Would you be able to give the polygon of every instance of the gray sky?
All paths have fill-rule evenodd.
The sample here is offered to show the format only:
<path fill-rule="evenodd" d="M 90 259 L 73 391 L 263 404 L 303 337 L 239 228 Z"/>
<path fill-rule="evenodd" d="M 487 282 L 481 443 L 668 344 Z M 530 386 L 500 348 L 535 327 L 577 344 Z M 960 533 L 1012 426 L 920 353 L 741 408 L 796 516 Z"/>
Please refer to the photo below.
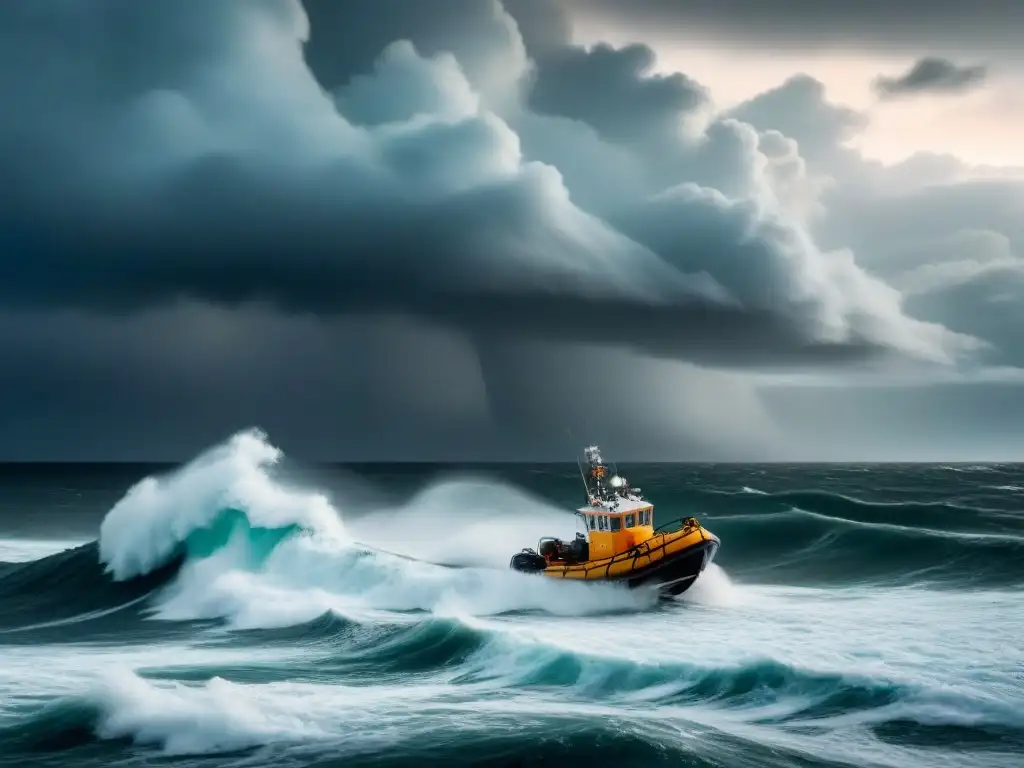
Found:
<path fill-rule="evenodd" d="M 1024 31 L 1018 6 L 995 3 L 984 19 L 939 2 L 924 16 L 871 3 L 835 7 L 845 21 L 769 2 L 725 14 L 721 3 L 518 0 L 381 0 L 343 4 L 326 0 L 45 2 L 0 4 L 0 160 L 10 179 L 0 195 L 0 459 L 183 459 L 245 427 L 260 426 L 287 453 L 311 459 L 570 459 L 580 443 L 598 441 L 624 460 L 1010 460 L 1024 431 L 1020 369 L 1024 367 L 1024 148 L 1006 137 L 1024 135 L 1019 54 L 1008 30 Z"/>

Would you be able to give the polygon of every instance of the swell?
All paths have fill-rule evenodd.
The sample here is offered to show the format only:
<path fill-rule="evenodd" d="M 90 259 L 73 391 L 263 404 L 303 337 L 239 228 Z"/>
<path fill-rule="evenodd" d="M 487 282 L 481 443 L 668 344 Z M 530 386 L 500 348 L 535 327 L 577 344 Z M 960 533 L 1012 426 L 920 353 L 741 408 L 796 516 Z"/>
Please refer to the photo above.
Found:
<path fill-rule="evenodd" d="M 851 495 L 822 490 L 795 490 L 767 493 L 752 488 L 736 491 L 708 488 L 687 489 L 683 497 L 693 494 L 697 499 L 697 505 L 708 514 L 717 515 L 770 513 L 797 508 L 827 516 L 863 523 L 888 523 L 955 533 L 983 533 L 1024 536 L 1024 500 L 1014 500 L 1007 505 L 1005 497 L 1001 506 L 988 506 L 963 500 L 950 500 L 947 491 L 939 498 L 923 502 L 929 491 L 920 488 L 909 491 L 917 499 L 912 501 L 870 500 Z"/>
<path fill-rule="evenodd" d="M 536 610 L 573 616 L 588 611 L 648 609 L 642 600 L 601 593 L 601 585 L 547 583 L 508 572 L 505 541 L 486 524 L 478 531 L 461 518 L 458 531 L 444 531 L 444 539 L 472 530 L 474 535 L 458 541 L 460 551 L 501 550 L 491 567 L 460 572 L 418 562 L 405 563 L 354 543 L 339 513 L 325 495 L 283 485 L 270 471 L 281 454 L 254 430 L 236 436 L 162 478 L 148 477 L 135 484 L 103 519 L 99 541 L 31 563 L 0 568 L 0 630 L 51 631 L 54 624 L 92 616 L 69 633 L 106 631 L 112 621 L 139 615 L 152 591 L 167 586 L 161 618 L 216 620 L 242 616 L 250 626 L 268 626 L 271 611 L 293 625 L 347 602 L 385 610 L 435 611 L 451 606 L 475 615 Z M 730 492 L 708 487 L 674 493 L 666 486 L 657 492 L 659 519 L 672 511 L 698 515 L 723 540 L 717 562 L 745 580 L 799 585 L 918 584 L 957 588 L 1000 588 L 1024 585 L 1024 516 L 1005 510 L 965 506 L 948 501 L 883 503 L 825 491 Z M 439 510 L 457 509 L 465 499 L 452 498 L 452 487 L 438 498 L 423 498 L 376 523 L 398 518 L 397 532 L 414 532 L 422 546 L 426 522 L 435 520 Z M 523 514 L 519 499 L 499 521 Z M 473 496 L 475 505 L 492 503 L 493 487 L 484 498 Z"/>
<path fill-rule="evenodd" d="M 495 727 L 463 714 L 466 730 L 447 735 L 442 727 L 419 732 L 423 743 L 400 745 L 410 753 L 439 760 L 453 744 L 462 752 L 472 745 L 521 753 L 527 744 L 509 725 L 527 720 L 533 725 L 528 741 L 537 744 L 584 733 L 613 751 L 632 743 L 642 756 L 659 745 L 659 727 L 696 717 L 700 723 L 714 722 L 714 712 L 730 712 L 722 723 L 739 719 L 751 728 L 825 732 L 844 728 L 866 729 L 888 743 L 931 748 L 946 746 L 989 752 L 1024 748 L 1024 718 L 1016 707 L 961 689 L 936 688 L 864 673 L 815 670 L 769 658 L 751 658 L 724 667 L 677 660 L 656 665 L 589 655 L 440 619 L 382 630 L 326 615 L 304 625 L 283 630 L 235 633 L 237 642 L 298 644 L 310 651 L 309 662 L 282 663 L 280 677 L 246 667 L 210 666 L 183 675 L 180 667 L 162 683 L 160 670 L 143 670 L 144 677 L 120 677 L 85 695 L 57 700 L 0 729 L 0 751 L 12 756 L 69 751 L 78 759 L 130 739 L 166 751 L 196 754 L 243 751 L 272 743 L 326 740 L 343 753 L 348 747 L 345 731 L 394 705 L 375 698 L 377 691 L 406 688 L 414 698 L 417 688 L 443 683 L 454 702 L 460 688 L 472 690 L 472 699 Z M 355 708 L 320 705 L 311 709 L 313 692 L 347 691 L 359 701 Z M 751 749 L 766 750 L 766 739 L 755 744 L 717 733 L 715 746 L 729 745 L 750 757 Z M 661 747 L 677 760 L 688 751 L 670 739 Z M 515 698 L 515 709 L 481 705 Z M 373 673 L 373 687 L 355 682 Z M 431 708 L 417 715 L 430 719 Z"/>
<path fill-rule="evenodd" d="M 301 530 L 297 526 L 269 529 L 252 526 L 243 510 L 225 509 L 213 517 L 209 525 L 192 530 L 160 565 L 144 574 L 121 580 L 115 579 L 109 567 L 100 562 L 99 543 L 93 542 L 27 563 L 10 564 L 0 571 L 0 643 L 46 642 L 53 640 L 96 640 L 98 635 L 117 636 L 121 641 L 144 642 L 153 636 L 175 631 L 174 623 L 139 634 L 139 619 L 155 597 L 173 583 L 187 562 L 208 558 L 224 549 L 233 540 L 243 539 L 246 544 L 243 558 L 235 564 L 256 570 L 280 543 Z M 184 632 L 194 622 L 185 622 Z"/>
<path fill-rule="evenodd" d="M 678 659 L 650 662 L 588 653 L 504 632 L 501 628 L 473 626 L 454 619 L 435 618 L 398 624 L 364 623 L 328 613 L 309 623 L 275 630 L 248 630 L 232 632 L 233 645 L 295 645 L 307 652 L 308 663 L 292 660 L 281 663 L 282 678 L 292 681 L 357 683 L 372 675 L 380 685 L 392 679 L 410 682 L 418 678 L 499 691 L 558 691 L 557 697 L 616 706 L 679 707 L 698 705 L 752 712 L 773 710 L 752 720 L 764 724 L 823 722 L 829 717 L 874 712 L 879 716 L 863 720 L 875 724 L 916 722 L 920 726 L 978 727 L 977 733 L 1012 733 L 1024 747 L 1024 715 L 1016 705 L 983 695 L 970 695 L 963 686 L 953 690 L 858 670 L 818 670 L 769 657 L 751 657 L 724 666 Z M 173 678 L 202 682 L 214 677 L 230 680 L 245 679 L 247 668 L 218 665 L 196 669 L 183 677 L 180 666 L 173 669 Z M 149 668 L 145 675 L 160 678 L 163 671 Z M 263 667 L 258 678 L 265 682 L 271 669 Z M 925 714 L 938 706 L 944 710 L 939 716 Z"/>
<path fill-rule="evenodd" d="M 864 499 L 818 489 L 769 493 L 747 486 L 739 491 L 716 488 L 691 488 L 662 505 L 676 513 L 695 514 L 724 541 L 717 560 L 733 574 L 762 582 L 820 586 L 871 583 L 883 585 L 919 584 L 948 588 L 1004 588 L 1024 585 L 1024 515 L 1011 509 L 973 506 L 946 500 L 901 502 Z M 660 519 L 670 512 L 660 511 Z"/>
<path fill-rule="evenodd" d="M 283 628 L 234 631 L 230 634 L 230 645 L 243 648 L 290 647 L 303 651 L 300 659 L 291 658 L 281 662 L 225 664 L 184 669 L 180 665 L 147 668 L 143 673 L 147 678 L 204 682 L 214 676 L 234 681 L 267 683 L 273 681 L 350 683 L 354 685 L 371 678 L 376 685 L 442 676 L 456 676 L 460 668 L 482 653 L 494 639 L 492 635 L 449 619 L 432 618 L 398 624 L 362 622 L 326 613 L 312 621 Z"/>
<path fill-rule="evenodd" d="M 0 571 L 0 632 L 0 642 L 21 642 L 9 633 L 19 629 L 41 624 L 40 631 L 88 614 L 100 614 L 124 605 L 134 604 L 171 580 L 180 568 L 184 556 L 180 554 L 161 567 L 141 577 L 125 582 L 114 582 L 99 561 L 97 542 L 87 544 L 34 561 L 12 565 Z M 56 634 L 67 634 L 62 630 L 56 630 Z M 35 635 L 33 641 L 41 641 Z"/>
<path fill-rule="evenodd" d="M 755 578 L 759 582 L 817 586 L 867 584 L 890 585 L 917 585 L 950 588 L 1010 588 L 1024 585 L 1024 537 L 1011 534 L 971 533 L 905 525 L 896 516 L 888 522 L 875 522 L 837 517 L 792 506 L 784 511 L 737 514 L 708 518 L 708 524 L 724 542 L 718 560 L 733 573 Z"/>
<path fill-rule="evenodd" d="M 721 768 L 719 755 L 725 749 L 734 755 L 733 767 L 791 768 L 794 764 L 806 768 L 845 768 L 844 764 L 826 760 L 811 760 L 796 750 L 767 747 L 718 732 L 714 751 L 696 741 L 670 743 L 662 729 L 617 722 L 608 718 L 571 720 L 555 717 L 530 717 L 530 731 L 498 721 L 499 727 L 453 729 L 440 723 L 434 730 L 416 735 L 397 733 L 388 739 L 386 752 L 377 744 L 358 745 L 339 734 L 320 736 L 313 744 L 278 734 L 271 738 L 237 736 L 198 744 L 192 750 L 179 748 L 159 731 L 149 731 L 141 738 L 130 731 L 105 738 L 99 735 L 109 728 L 110 713 L 101 705 L 86 701 L 65 701 L 19 726 L 0 730 L 0 749 L 23 765 L 36 760 L 49 764 L 48 758 L 72 759 L 80 766 L 106 766 L 133 742 L 148 748 L 158 759 L 168 752 L 174 757 L 194 755 L 205 765 L 265 764 L 276 759 L 287 765 L 338 765 L 381 768 L 426 764 L 503 768 L 528 765 L 603 764 L 666 766 L 688 765 L 694 768 Z"/>
<path fill-rule="evenodd" d="M 864 584 L 895 585 L 913 584 L 956 589 L 1017 587 L 1024 584 L 1024 538 L 1008 535 L 963 533 L 838 518 L 792 507 L 780 512 L 754 512 L 706 517 L 706 523 L 724 541 L 717 560 L 735 576 L 764 583 L 819 586 Z M 109 632 L 138 616 L 147 601 L 133 603 L 174 582 L 184 562 L 202 560 L 223 551 L 232 540 L 245 540 L 244 558 L 232 561 L 232 566 L 256 572 L 284 541 L 301 531 L 294 526 L 274 530 L 252 526 L 242 511 L 228 509 L 212 519 L 210 526 L 193 530 L 176 549 L 171 561 L 142 576 L 117 582 L 99 561 L 96 542 L 29 563 L 9 565 L 0 571 L 0 631 L 5 633 L 0 642 L 21 642 L 44 635 L 67 636 L 70 630 L 37 625 L 53 625 L 132 604 L 121 616 L 99 615 L 86 626 L 77 626 L 71 634 Z M 404 569 L 404 564 L 390 563 L 375 552 L 360 551 L 354 562 L 370 560 L 374 564 L 351 566 L 337 574 L 338 583 L 333 588 L 352 595 L 357 585 L 346 586 L 343 581 L 375 574 L 366 584 L 379 596 L 388 569 Z M 416 601 L 405 603 L 397 593 L 382 604 L 416 609 Z M 466 574 L 466 586 L 478 594 L 477 581 Z M 20 627 L 27 633 L 24 640 L 9 635 Z M 494 589 L 520 587 L 494 582 Z M 325 575 L 335 566 L 324 561 Z M 519 603 L 509 599 L 510 611 Z"/>

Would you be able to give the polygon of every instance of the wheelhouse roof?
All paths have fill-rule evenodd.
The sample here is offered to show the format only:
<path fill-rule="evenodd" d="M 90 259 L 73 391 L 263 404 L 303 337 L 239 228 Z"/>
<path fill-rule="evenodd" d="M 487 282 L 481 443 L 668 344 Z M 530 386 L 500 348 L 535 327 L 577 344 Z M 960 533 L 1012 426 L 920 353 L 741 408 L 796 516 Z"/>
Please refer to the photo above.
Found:
<path fill-rule="evenodd" d="M 620 497 L 615 500 L 619 503 L 614 507 L 608 502 L 603 501 L 597 506 L 583 506 L 577 509 L 578 513 L 589 514 L 597 514 L 615 516 L 619 516 L 640 510 L 653 508 L 653 503 L 641 499 Z"/>

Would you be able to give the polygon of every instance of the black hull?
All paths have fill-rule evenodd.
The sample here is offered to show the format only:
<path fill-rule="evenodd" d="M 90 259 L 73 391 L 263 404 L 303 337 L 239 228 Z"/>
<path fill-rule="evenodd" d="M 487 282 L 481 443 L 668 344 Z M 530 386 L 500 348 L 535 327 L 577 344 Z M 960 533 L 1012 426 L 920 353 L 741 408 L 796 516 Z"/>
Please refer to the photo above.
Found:
<path fill-rule="evenodd" d="M 713 560 L 719 546 L 719 540 L 708 538 L 683 552 L 628 575 L 610 580 L 618 583 L 625 582 L 631 588 L 656 586 L 663 597 L 676 597 L 691 587 L 698 577 Z"/>

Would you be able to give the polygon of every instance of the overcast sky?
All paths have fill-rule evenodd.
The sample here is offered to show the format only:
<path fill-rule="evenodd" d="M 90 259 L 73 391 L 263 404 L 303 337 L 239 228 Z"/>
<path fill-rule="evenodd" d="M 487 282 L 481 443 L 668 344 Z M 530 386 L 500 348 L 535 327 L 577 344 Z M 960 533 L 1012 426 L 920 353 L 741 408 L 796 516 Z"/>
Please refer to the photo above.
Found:
<path fill-rule="evenodd" d="M 304 0 L 14 0 L 0 4 L 0 164 L 6 176 L 0 203 L 0 460 L 180 460 L 247 427 L 258 426 L 286 453 L 307 459 L 571 459 L 581 444 L 597 441 L 622 460 L 1020 460 L 1024 436 L 1024 5 L 1004 0 L 978 6 L 944 1 L 889 3 L 667 0 Z"/>

